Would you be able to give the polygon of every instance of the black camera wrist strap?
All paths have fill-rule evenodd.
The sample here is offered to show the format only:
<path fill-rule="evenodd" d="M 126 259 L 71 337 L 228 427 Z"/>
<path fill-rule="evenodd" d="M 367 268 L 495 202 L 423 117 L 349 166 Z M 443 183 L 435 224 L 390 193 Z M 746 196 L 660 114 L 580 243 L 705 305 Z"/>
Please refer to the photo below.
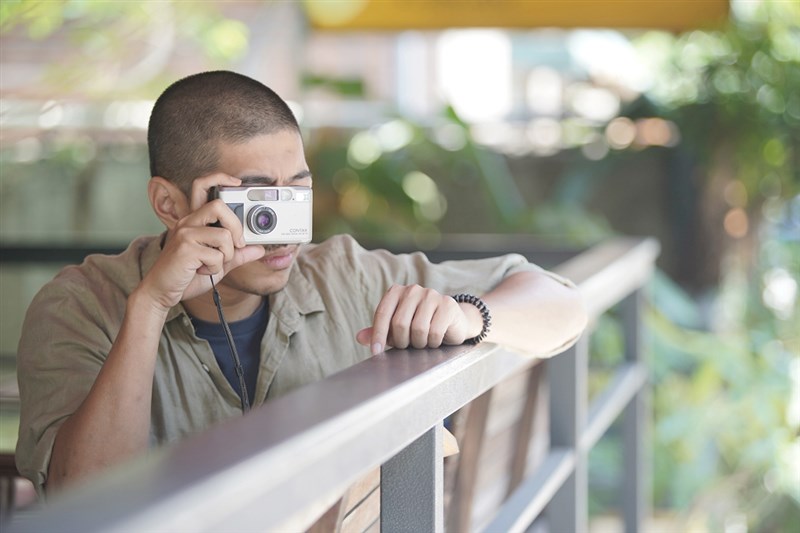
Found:
<path fill-rule="evenodd" d="M 233 361 L 236 375 L 237 375 L 241 392 L 241 397 L 242 412 L 245 413 L 250 409 L 250 404 L 249 397 L 245 381 L 243 368 L 233 338 L 230 328 L 225 320 L 220 300 L 220 297 L 213 279 L 213 276 L 209 276 L 211 280 L 213 298 L 221 324 L 225 333 L 226 338 Z"/>

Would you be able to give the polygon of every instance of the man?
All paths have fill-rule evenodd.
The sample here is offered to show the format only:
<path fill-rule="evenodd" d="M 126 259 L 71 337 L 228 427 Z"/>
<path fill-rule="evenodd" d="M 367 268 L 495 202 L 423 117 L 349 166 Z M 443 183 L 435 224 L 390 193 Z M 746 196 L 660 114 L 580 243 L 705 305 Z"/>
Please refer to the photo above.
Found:
<path fill-rule="evenodd" d="M 120 256 L 89 256 L 82 265 L 68 267 L 40 291 L 28 310 L 18 353 L 21 413 L 17 460 L 19 469 L 41 491 L 53 491 L 160 444 L 171 442 L 240 412 L 244 393 L 255 406 L 308 382 L 315 381 L 390 347 L 435 347 L 485 339 L 539 355 L 558 353 L 578 337 L 586 320 L 573 286 L 514 255 L 488 260 L 430 264 L 422 254 L 400 255 L 364 250 L 350 237 L 338 236 L 316 245 L 245 245 L 241 222 L 223 201 L 207 201 L 211 187 L 253 185 L 310 187 L 312 183 L 297 122 L 286 104 L 269 88 L 245 76 L 223 71 L 193 75 L 170 86 L 154 105 L 148 132 L 151 172 L 147 192 L 154 212 L 167 228 L 163 236 L 136 238 Z M 242 361 L 242 381 L 237 380 L 211 293 L 212 278 L 218 289 L 226 322 L 230 323 Z M 456 302 L 455 293 L 475 295 Z"/>

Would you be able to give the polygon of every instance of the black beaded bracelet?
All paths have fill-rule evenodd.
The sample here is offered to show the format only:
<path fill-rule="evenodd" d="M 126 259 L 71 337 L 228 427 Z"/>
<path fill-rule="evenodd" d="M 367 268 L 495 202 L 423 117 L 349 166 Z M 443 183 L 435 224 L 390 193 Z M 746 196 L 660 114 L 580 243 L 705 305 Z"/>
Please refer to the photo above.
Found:
<path fill-rule="evenodd" d="M 486 337 L 489 332 L 491 323 L 491 316 L 488 308 L 484 302 L 479 298 L 473 295 L 467 294 L 458 294 L 451 297 L 458 303 L 468 303 L 477 307 L 481 314 L 483 323 L 482 329 L 478 336 L 463 341 L 467 344 L 475 345 L 482 341 Z"/>

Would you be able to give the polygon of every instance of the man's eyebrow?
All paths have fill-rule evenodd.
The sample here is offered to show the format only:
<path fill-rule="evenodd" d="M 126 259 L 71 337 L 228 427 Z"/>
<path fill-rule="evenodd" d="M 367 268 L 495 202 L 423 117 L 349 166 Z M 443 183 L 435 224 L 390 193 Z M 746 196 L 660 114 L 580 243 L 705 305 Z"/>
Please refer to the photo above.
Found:
<path fill-rule="evenodd" d="M 277 182 L 275 178 L 267 176 L 261 176 L 256 175 L 252 176 L 245 176 L 241 177 L 242 185 L 249 186 L 275 186 Z M 311 178 L 313 174 L 308 170 L 302 170 L 290 178 L 290 181 L 295 181 L 307 178 Z"/>
<path fill-rule="evenodd" d="M 275 178 L 264 176 L 241 176 L 242 185 L 249 186 L 274 186 L 277 181 Z"/>

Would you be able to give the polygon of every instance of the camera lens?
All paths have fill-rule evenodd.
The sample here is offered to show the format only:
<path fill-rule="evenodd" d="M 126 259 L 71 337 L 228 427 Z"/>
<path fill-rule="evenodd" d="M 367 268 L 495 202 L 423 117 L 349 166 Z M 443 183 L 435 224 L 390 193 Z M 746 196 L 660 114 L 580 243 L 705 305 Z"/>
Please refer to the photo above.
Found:
<path fill-rule="evenodd" d="M 277 217 L 275 213 L 271 208 L 262 205 L 252 208 L 248 214 L 248 226 L 253 233 L 262 234 L 267 234 L 274 230 L 277 222 Z"/>

